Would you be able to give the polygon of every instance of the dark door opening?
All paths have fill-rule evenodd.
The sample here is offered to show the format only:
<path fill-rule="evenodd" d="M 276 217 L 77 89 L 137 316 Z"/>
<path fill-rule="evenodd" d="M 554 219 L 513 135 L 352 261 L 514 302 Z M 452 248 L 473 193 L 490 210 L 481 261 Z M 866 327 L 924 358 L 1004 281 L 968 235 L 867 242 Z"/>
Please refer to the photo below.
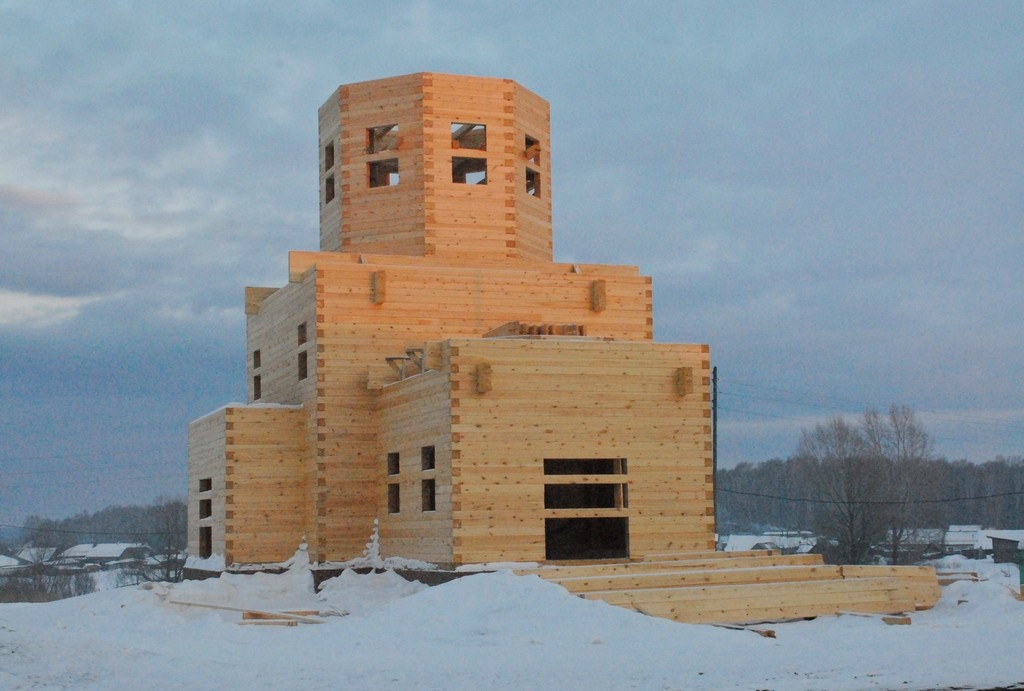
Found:
<path fill-rule="evenodd" d="M 208 527 L 204 526 L 199 528 L 199 554 L 200 558 L 209 558 L 212 554 L 212 527 Z"/>
<path fill-rule="evenodd" d="M 546 560 L 571 560 L 628 558 L 628 518 L 545 518 Z"/>

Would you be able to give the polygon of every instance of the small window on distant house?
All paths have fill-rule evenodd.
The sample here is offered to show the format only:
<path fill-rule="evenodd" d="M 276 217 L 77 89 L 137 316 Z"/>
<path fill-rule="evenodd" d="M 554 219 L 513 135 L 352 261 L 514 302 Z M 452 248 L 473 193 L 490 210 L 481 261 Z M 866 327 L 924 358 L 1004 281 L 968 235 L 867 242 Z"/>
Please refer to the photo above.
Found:
<path fill-rule="evenodd" d="M 422 512 L 435 511 L 436 507 L 436 487 L 434 479 L 421 480 Z"/>
<path fill-rule="evenodd" d="M 453 122 L 451 126 L 452 148 L 457 149 L 472 149 L 486 151 L 486 126 L 478 123 L 469 123 Z"/>
<path fill-rule="evenodd" d="M 400 485 L 397 483 L 388 484 L 388 513 L 393 514 L 400 512 Z"/>
<path fill-rule="evenodd" d="M 302 345 L 306 343 L 308 339 L 307 327 L 307 323 L 303 322 L 297 326 L 297 341 L 298 345 Z"/>
<path fill-rule="evenodd" d="M 300 381 L 306 379 L 308 375 L 308 351 L 301 351 L 298 356 L 298 378 Z"/>
<path fill-rule="evenodd" d="M 212 499 L 202 499 L 199 503 L 199 519 L 208 518 L 212 516 Z"/>
<path fill-rule="evenodd" d="M 212 478 L 201 478 L 199 481 L 199 492 L 206 492 L 212 490 Z"/>
<path fill-rule="evenodd" d="M 433 445 L 421 447 L 421 469 L 425 471 L 435 469 L 435 447 Z"/>
<path fill-rule="evenodd" d="M 328 142 L 324 148 L 324 170 L 325 172 L 333 168 L 334 164 L 335 150 L 333 142 Z"/>
<path fill-rule="evenodd" d="M 393 158 L 376 161 L 367 162 L 367 183 L 369 188 L 375 188 L 399 185 L 399 167 L 397 158 Z"/>
<path fill-rule="evenodd" d="M 325 203 L 330 203 L 335 197 L 335 179 L 332 174 L 325 179 L 325 189 L 324 193 L 325 197 Z"/>
<path fill-rule="evenodd" d="M 261 351 L 258 349 L 253 351 L 253 368 L 257 369 L 261 367 Z"/>
<path fill-rule="evenodd" d="M 261 376 L 256 374 L 253 378 L 253 399 L 258 401 L 261 397 Z"/>
<path fill-rule="evenodd" d="M 387 454 L 387 475 L 395 475 L 399 474 L 400 464 L 400 457 L 398 452 L 391 452 Z"/>
<path fill-rule="evenodd" d="M 452 181 L 456 183 L 465 184 L 487 184 L 487 161 L 483 158 L 452 157 Z"/>
<path fill-rule="evenodd" d="M 398 149 L 398 133 L 399 129 L 397 124 L 391 124 L 382 126 L 372 127 L 367 129 L 367 145 L 366 149 L 367 153 L 374 153 Z"/>
<path fill-rule="evenodd" d="M 538 197 L 540 196 L 540 176 L 538 172 L 527 167 L 526 172 L 526 191 L 528 195 Z"/>

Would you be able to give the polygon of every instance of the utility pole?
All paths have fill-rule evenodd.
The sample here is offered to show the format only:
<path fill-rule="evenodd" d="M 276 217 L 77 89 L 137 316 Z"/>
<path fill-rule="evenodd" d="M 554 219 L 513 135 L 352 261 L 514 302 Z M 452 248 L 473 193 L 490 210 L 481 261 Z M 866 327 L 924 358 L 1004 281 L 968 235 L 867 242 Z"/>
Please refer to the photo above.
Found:
<path fill-rule="evenodd" d="M 718 389 L 717 366 L 712 368 L 712 398 L 711 402 L 712 412 L 712 466 L 713 498 L 713 513 L 716 544 L 717 550 L 718 532 L 718 511 L 717 492 L 718 488 L 717 473 L 717 453 L 718 449 L 717 436 L 718 406 L 717 407 Z"/>

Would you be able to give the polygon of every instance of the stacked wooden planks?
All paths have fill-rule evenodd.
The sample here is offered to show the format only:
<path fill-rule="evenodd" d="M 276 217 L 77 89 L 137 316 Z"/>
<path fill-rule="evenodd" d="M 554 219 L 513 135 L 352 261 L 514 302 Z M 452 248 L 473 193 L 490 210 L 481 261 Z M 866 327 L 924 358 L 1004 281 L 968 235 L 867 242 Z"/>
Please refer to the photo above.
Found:
<path fill-rule="evenodd" d="M 555 565 L 517 572 L 537 575 L 587 599 L 600 600 L 650 615 L 688 623 L 722 623 L 741 624 L 853 612 L 887 614 L 931 608 L 939 598 L 939 588 L 934 569 L 927 567 L 851 566 L 826 566 L 819 555 L 782 555 L 769 551 L 733 553 L 701 552 L 662 556 L 643 561 L 580 565 Z"/>

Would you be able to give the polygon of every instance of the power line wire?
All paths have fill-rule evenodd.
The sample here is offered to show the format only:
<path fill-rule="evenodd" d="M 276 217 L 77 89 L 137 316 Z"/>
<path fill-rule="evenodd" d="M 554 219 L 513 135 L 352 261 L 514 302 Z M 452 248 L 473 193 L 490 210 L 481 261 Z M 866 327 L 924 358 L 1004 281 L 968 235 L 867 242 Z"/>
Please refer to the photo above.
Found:
<path fill-rule="evenodd" d="M 1003 492 L 969 497 L 962 497 L 935 499 L 921 499 L 897 501 L 891 500 L 853 500 L 845 501 L 829 499 L 797 497 L 790 497 L 737 490 L 720 487 L 716 491 L 732 494 L 799 503 L 827 504 L 832 505 L 877 505 L 936 504 L 995 499 L 1010 496 L 1024 496 L 1024 491 Z"/>
<path fill-rule="evenodd" d="M 113 535 L 136 536 L 142 536 L 165 535 L 169 532 L 174 532 L 169 530 L 159 531 L 130 531 L 126 530 L 118 531 L 92 530 L 75 530 L 51 528 L 44 528 L 40 527 L 36 528 L 20 525 L 4 524 L 0 524 L 1 528 L 18 529 L 33 532 L 55 533 L 79 535 Z"/>

